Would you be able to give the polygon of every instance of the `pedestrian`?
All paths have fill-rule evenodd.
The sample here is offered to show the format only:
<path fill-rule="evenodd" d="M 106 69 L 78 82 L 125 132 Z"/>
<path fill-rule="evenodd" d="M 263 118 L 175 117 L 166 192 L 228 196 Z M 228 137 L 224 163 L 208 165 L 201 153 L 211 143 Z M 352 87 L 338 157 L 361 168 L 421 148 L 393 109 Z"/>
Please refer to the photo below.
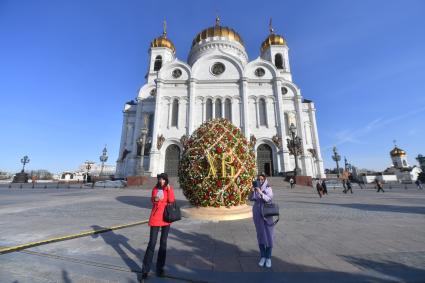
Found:
<path fill-rule="evenodd" d="M 260 174 L 258 177 L 258 181 L 254 187 L 253 185 L 249 199 L 254 202 L 253 209 L 253 218 L 256 230 L 258 245 L 259 243 L 260 255 L 260 260 L 258 265 L 262 267 L 265 265 L 267 268 L 271 268 L 272 264 L 271 259 L 273 244 L 274 230 L 273 221 L 273 217 L 264 218 L 262 213 L 264 204 L 272 201 L 273 195 L 272 189 L 269 185 L 267 180 L 265 174 Z"/>
<path fill-rule="evenodd" d="M 384 192 L 385 192 L 383 188 L 382 184 L 376 177 L 375 182 L 377 188 L 377 192 L 381 191 Z"/>
<path fill-rule="evenodd" d="M 169 183 L 167 174 L 162 173 L 157 176 L 158 181 L 155 187 L 152 189 L 151 200 L 153 206 L 151 212 L 149 220 L 150 234 L 149 242 L 143 260 L 142 279 L 146 279 L 151 268 L 152 263 L 159 230 L 161 230 L 160 244 L 156 266 L 156 274 L 159 276 L 164 276 L 164 269 L 166 258 L 167 239 L 170 228 L 170 223 L 163 220 L 164 211 L 167 204 L 175 202 L 175 197 L 173 188 Z"/>
<path fill-rule="evenodd" d="M 417 188 L 422 190 L 423 188 L 423 187 L 420 180 L 418 178 L 415 182 L 415 183 L 417 186 Z"/>
<path fill-rule="evenodd" d="M 293 189 L 295 182 L 293 178 L 291 177 L 289 181 L 290 183 L 290 188 Z"/>
<path fill-rule="evenodd" d="M 349 190 L 351 193 L 352 194 L 353 194 L 351 181 L 348 179 L 346 181 L 346 188 L 347 186 L 346 194 Z"/>
<path fill-rule="evenodd" d="M 323 194 L 329 195 L 328 194 L 326 180 L 324 179 L 322 179 L 322 184 L 321 182 L 323 190 Z"/>
<path fill-rule="evenodd" d="M 343 193 L 346 193 L 347 191 L 346 181 L 344 178 L 342 181 L 342 184 L 344 188 Z"/>
<path fill-rule="evenodd" d="M 322 198 L 323 192 L 323 187 L 319 179 L 316 184 L 316 188 L 320 198 Z"/>

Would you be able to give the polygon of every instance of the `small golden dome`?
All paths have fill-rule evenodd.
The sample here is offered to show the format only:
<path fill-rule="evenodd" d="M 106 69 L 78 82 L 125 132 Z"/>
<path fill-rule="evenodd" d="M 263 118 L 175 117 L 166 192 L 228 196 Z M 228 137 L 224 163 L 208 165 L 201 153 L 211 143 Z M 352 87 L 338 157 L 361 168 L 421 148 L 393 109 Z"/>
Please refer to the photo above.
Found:
<path fill-rule="evenodd" d="M 405 151 L 401 149 L 396 146 L 395 146 L 393 150 L 390 151 L 390 155 L 393 157 L 398 157 L 405 156 L 406 154 L 406 152 Z"/>
<path fill-rule="evenodd" d="M 281 36 L 274 33 L 274 30 L 272 26 L 272 21 L 270 18 L 269 28 L 270 34 L 263 42 L 261 46 L 261 52 L 263 52 L 272 45 L 286 45 L 286 40 Z"/>
<path fill-rule="evenodd" d="M 165 47 L 171 49 L 175 54 L 175 49 L 176 51 L 174 44 L 167 38 L 164 35 L 157 38 L 156 38 L 151 42 L 150 47 Z"/>
<path fill-rule="evenodd" d="M 192 47 L 203 40 L 213 37 L 223 37 L 228 39 L 229 40 L 239 42 L 243 47 L 243 41 L 240 35 L 234 30 L 228 27 L 220 26 L 220 20 L 217 16 L 215 26 L 207 28 L 203 30 L 199 33 L 196 36 L 193 40 L 192 45 Z"/>
<path fill-rule="evenodd" d="M 168 39 L 166 35 L 167 35 L 166 28 L 166 22 L 164 19 L 163 26 L 163 33 L 160 37 L 156 38 L 151 42 L 150 46 L 151 48 L 158 47 L 165 47 L 171 49 L 175 54 L 175 47 L 171 40 Z"/>
<path fill-rule="evenodd" d="M 285 40 L 282 36 L 275 34 L 270 34 L 263 42 L 261 46 L 261 53 L 272 45 L 286 45 L 286 41 Z"/>

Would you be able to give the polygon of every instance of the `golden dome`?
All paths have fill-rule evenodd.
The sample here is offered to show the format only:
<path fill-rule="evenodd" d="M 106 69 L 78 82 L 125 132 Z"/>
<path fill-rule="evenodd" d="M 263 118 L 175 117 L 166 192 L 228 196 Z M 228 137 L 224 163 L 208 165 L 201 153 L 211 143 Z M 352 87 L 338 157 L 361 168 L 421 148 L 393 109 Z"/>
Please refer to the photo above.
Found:
<path fill-rule="evenodd" d="M 286 45 L 286 41 L 285 40 L 282 36 L 275 34 L 270 34 L 263 42 L 261 46 L 261 50 L 262 52 L 266 49 L 270 47 L 272 45 Z"/>
<path fill-rule="evenodd" d="M 219 22 L 220 20 L 217 16 L 215 26 L 207 28 L 203 30 L 199 33 L 197 34 L 192 43 L 192 47 L 203 40 L 213 37 L 224 37 L 232 41 L 234 41 L 238 42 L 242 45 L 243 45 L 243 41 L 240 35 L 234 30 L 228 27 L 220 26 Z"/>
<path fill-rule="evenodd" d="M 272 26 L 272 19 L 270 19 L 269 28 L 270 34 L 263 42 L 261 46 L 261 53 L 272 45 L 286 45 L 286 40 L 281 36 L 274 33 L 274 30 Z"/>
<path fill-rule="evenodd" d="M 401 149 L 396 146 L 395 146 L 393 150 L 390 151 L 390 155 L 393 157 L 398 157 L 405 156 L 406 154 L 406 152 L 405 151 Z"/>
<path fill-rule="evenodd" d="M 166 35 L 166 23 L 164 20 L 163 27 L 163 33 L 160 37 L 156 38 L 151 42 L 150 46 L 151 48 L 158 47 L 165 47 L 171 49 L 175 54 L 175 47 L 171 40 L 168 39 Z"/>
<path fill-rule="evenodd" d="M 150 47 L 165 47 L 171 49 L 174 53 L 176 49 L 174 45 L 169 39 L 164 36 L 159 36 L 161 37 L 156 38 L 151 42 Z"/>

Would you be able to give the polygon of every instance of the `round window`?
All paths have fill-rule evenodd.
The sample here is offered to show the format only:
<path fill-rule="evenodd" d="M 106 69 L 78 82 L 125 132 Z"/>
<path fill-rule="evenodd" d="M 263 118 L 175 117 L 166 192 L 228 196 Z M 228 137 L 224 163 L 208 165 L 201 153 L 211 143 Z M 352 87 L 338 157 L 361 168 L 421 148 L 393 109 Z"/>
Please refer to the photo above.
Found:
<path fill-rule="evenodd" d="M 288 91 L 286 87 L 283 87 L 281 88 L 282 94 L 287 94 Z"/>
<path fill-rule="evenodd" d="M 222 63 L 216 63 L 213 65 L 211 70 L 214 75 L 218 75 L 222 74 L 225 70 L 225 65 Z"/>
<path fill-rule="evenodd" d="M 182 71 L 180 69 L 177 69 L 173 70 L 172 74 L 173 78 L 178 78 L 182 75 Z"/>
<path fill-rule="evenodd" d="M 265 70 L 262 68 L 258 68 L 255 70 L 255 74 L 257 77 L 261 77 L 265 75 Z"/>
<path fill-rule="evenodd" d="M 156 89 L 152 89 L 150 92 L 150 94 L 151 96 L 155 96 L 156 94 Z"/>

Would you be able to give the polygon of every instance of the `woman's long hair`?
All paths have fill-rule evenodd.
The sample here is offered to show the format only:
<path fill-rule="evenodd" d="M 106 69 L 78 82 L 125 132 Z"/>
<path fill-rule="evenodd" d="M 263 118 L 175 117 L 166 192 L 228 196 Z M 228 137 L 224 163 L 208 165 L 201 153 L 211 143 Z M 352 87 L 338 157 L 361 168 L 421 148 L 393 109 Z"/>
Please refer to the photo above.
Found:
<path fill-rule="evenodd" d="M 160 179 L 164 179 L 165 181 L 165 185 L 166 187 L 169 183 L 168 175 L 165 173 L 160 173 L 162 174 L 158 174 L 157 177 L 158 181 L 156 185 L 156 189 L 157 187 L 158 189 L 161 188 L 160 182 L 159 181 Z"/>

